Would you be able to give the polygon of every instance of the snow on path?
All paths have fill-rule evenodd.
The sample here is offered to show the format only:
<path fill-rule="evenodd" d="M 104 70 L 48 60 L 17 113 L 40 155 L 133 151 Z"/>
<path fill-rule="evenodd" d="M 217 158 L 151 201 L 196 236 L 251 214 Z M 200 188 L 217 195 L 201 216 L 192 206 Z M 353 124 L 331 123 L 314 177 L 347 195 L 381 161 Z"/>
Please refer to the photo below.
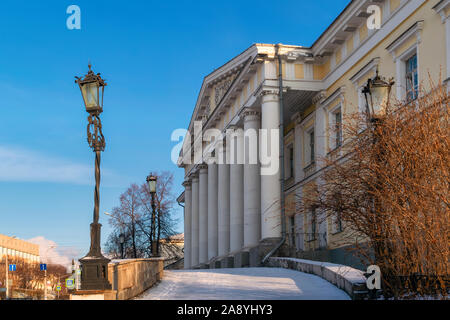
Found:
<path fill-rule="evenodd" d="M 323 300 L 351 300 L 346 293 L 320 277 L 292 270 L 279 268 L 231 268 L 226 269 L 182 270 L 165 270 L 162 281 L 154 287 L 145 292 L 135 299 L 142 300 L 308 300 L 312 299 Z"/>

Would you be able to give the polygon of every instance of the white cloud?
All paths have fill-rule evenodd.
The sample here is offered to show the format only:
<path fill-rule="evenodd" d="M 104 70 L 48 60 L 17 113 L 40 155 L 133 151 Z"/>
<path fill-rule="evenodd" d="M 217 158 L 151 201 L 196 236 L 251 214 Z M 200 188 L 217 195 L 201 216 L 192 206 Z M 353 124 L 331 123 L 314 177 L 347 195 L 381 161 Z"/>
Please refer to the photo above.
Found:
<path fill-rule="evenodd" d="M 0 146 L 0 181 L 15 182 L 41 182 L 70 183 L 84 185 L 94 185 L 94 170 L 93 165 L 83 164 L 53 156 L 46 155 L 35 151 L 19 147 L 5 146 Z M 107 169 L 102 168 L 102 182 L 103 186 L 121 186 L 126 180 Z"/>
<path fill-rule="evenodd" d="M 92 168 L 86 165 L 74 163 L 66 160 L 48 156 L 32 151 L 21 148 L 0 146 L 0 181 L 22 181 L 45 182 L 66 182 L 80 184 L 91 184 Z"/>
<path fill-rule="evenodd" d="M 73 258 L 78 265 L 77 257 L 79 256 L 79 250 L 74 247 L 65 247 L 59 246 L 55 241 L 49 240 L 42 236 L 39 236 L 34 238 L 26 240 L 32 243 L 39 245 L 40 257 L 42 262 L 49 264 L 59 264 L 66 267 L 69 272 L 71 269 L 72 260 Z"/>

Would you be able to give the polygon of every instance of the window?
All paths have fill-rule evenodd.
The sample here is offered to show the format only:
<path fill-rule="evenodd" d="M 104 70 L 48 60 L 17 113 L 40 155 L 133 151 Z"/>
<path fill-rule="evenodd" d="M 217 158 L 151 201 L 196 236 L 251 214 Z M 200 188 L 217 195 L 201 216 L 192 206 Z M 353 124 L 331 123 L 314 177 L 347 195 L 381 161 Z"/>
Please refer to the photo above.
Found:
<path fill-rule="evenodd" d="M 294 221 L 295 219 L 296 233 L 296 247 L 297 251 L 304 250 L 304 222 L 303 224 L 304 218 L 303 213 L 302 213 L 295 215 Z"/>
<path fill-rule="evenodd" d="M 293 146 L 290 146 L 289 149 L 289 160 L 290 172 L 290 176 L 291 178 L 294 177 L 294 150 Z"/>
<path fill-rule="evenodd" d="M 329 122 L 330 134 L 329 132 L 330 140 L 329 139 L 330 150 L 332 150 L 338 148 L 342 145 L 342 117 L 341 106 L 339 106 L 333 110 L 330 111 L 329 116 Z"/>
<path fill-rule="evenodd" d="M 332 233 L 338 233 L 343 231 L 343 225 L 341 217 L 341 214 L 338 212 L 332 216 Z"/>
<path fill-rule="evenodd" d="M 418 80 L 417 59 L 417 54 L 414 54 L 413 56 L 405 61 L 406 65 L 406 92 L 408 101 L 415 100 L 418 96 Z"/>
<path fill-rule="evenodd" d="M 290 217 L 290 246 L 292 247 L 294 246 L 296 242 L 295 241 L 295 219 L 294 217 Z"/>
<path fill-rule="evenodd" d="M 336 148 L 341 146 L 342 144 L 342 115 L 340 109 L 339 111 L 335 113 L 335 131 L 336 129 L 335 144 Z"/>
<path fill-rule="evenodd" d="M 315 159 L 314 138 L 314 130 L 310 131 L 312 132 L 309 132 L 309 140 L 310 162 L 311 164 L 314 163 Z"/>

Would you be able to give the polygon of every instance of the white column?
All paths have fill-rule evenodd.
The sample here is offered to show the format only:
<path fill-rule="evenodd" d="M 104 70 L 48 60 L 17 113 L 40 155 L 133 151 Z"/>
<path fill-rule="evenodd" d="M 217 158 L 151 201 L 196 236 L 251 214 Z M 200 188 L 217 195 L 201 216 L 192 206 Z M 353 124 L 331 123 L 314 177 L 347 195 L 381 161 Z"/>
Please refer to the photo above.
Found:
<path fill-rule="evenodd" d="M 264 92 L 262 97 L 261 116 L 260 146 L 261 170 L 261 239 L 281 238 L 281 222 L 280 199 L 280 190 L 279 149 L 279 129 L 279 101 L 277 93 L 271 91 L 269 92 Z M 271 155 L 269 164 L 264 164 L 263 155 L 268 152 Z M 268 139 L 261 139 L 264 134 Z"/>
<path fill-rule="evenodd" d="M 230 170 L 229 165 L 227 161 L 227 157 L 226 146 L 225 146 L 219 148 L 218 180 L 218 252 L 219 256 L 221 256 L 229 253 L 230 245 L 230 201 Z"/>
<path fill-rule="evenodd" d="M 184 269 L 188 269 L 192 266 L 191 261 L 191 251 L 192 253 L 191 246 L 191 220 L 192 198 L 192 190 L 190 181 L 186 181 L 182 184 L 185 188 L 185 192 L 184 199 L 185 197 L 184 218 Z"/>
<path fill-rule="evenodd" d="M 243 140 L 243 130 L 238 127 L 231 127 L 232 133 L 229 137 L 230 163 L 230 252 L 235 252 L 241 250 L 244 244 L 244 184 L 243 177 L 244 173 L 243 160 L 243 147 L 244 149 Z"/>
<path fill-rule="evenodd" d="M 218 255 L 218 164 L 209 164 L 208 167 L 208 260 L 212 259 Z"/>
<path fill-rule="evenodd" d="M 258 160 L 258 133 L 260 126 L 260 112 L 256 110 L 247 110 L 243 112 L 245 142 L 244 140 L 245 147 L 244 180 L 244 248 L 257 246 L 261 237 L 261 207 L 260 168 Z"/>
<path fill-rule="evenodd" d="M 199 181 L 198 174 L 192 174 L 192 212 L 191 239 L 192 243 L 191 246 L 192 250 L 191 255 L 191 263 L 193 267 L 199 264 Z"/>
<path fill-rule="evenodd" d="M 199 263 L 206 263 L 208 260 L 208 211 L 208 170 L 206 165 L 201 165 L 199 173 Z"/>

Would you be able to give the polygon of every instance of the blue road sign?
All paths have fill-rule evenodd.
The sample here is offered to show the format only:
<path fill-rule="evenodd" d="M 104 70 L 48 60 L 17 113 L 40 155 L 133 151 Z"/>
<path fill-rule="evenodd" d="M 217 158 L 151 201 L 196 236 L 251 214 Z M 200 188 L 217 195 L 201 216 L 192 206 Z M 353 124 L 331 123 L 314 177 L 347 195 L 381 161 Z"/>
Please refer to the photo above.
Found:
<path fill-rule="evenodd" d="M 47 265 L 45 264 L 40 264 L 40 270 L 43 271 L 47 270 Z"/>
<path fill-rule="evenodd" d="M 66 279 L 66 286 L 68 289 L 72 289 L 75 288 L 75 282 L 73 278 L 70 278 Z"/>
<path fill-rule="evenodd" d="M 16 271 L 16 264 L 10 264 L 9 267 L 9 271 Z"/>

